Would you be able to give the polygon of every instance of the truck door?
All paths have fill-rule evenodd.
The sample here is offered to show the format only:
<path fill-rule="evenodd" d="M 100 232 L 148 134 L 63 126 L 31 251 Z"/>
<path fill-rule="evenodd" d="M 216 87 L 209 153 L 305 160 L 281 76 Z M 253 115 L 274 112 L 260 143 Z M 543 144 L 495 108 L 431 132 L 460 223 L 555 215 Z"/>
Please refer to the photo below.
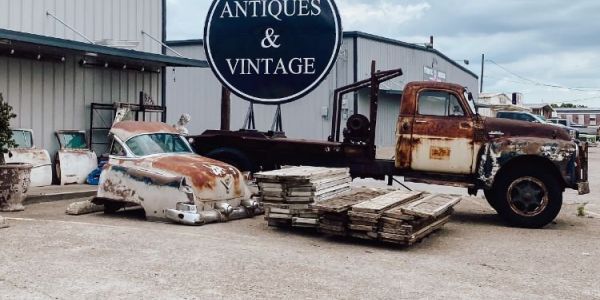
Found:
<path fill-rule="evenodd" d="M 473 139 L 474 135 L 474 123 L 467 109 L 462 104 L 458 95 L 451 91 L 439 90 L 421 90 L 418 94 L 415 113 L 412 126 L 411 151 L 411 169 L 417 171 L 434 172 L 456 174 L 470 174 L 472 170 L 474 151 Z"/>

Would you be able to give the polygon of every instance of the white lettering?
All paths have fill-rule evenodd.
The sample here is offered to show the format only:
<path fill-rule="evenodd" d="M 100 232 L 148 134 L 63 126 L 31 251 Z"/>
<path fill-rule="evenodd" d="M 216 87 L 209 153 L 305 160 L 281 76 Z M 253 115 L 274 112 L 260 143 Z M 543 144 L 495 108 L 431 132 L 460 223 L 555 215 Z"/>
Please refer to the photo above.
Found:
<path fill-rule="evenodd" d="M 313 9 L 311 12 L 312 16 L 318 16 L 320 15 L 322 11 L 320 6 L 321 2 L 320 0 L 312 0 L 311 5 Z"/>
<path fill-rule="evenodd" d="M 315 58 L 303 58 L 295 57 L 287 61 L 281 58 L 276 60 L 272 58 L 257 58 L 253 59 L 247 58 L 237 58 L 233 59 L 229 58 L 226 59 L 229 69 L 232 75 L 311 75 L 316 74 L 315 63 Z"/>
<path fill-rule="evenodd" d="M 220 18 L 224 18 L 224 17 L 227 12 L 229 18 L 233 17 L 232 13 L 231 12 L 231 8 L 229 6 L 229 2 L 225 2 L 225 6 L 224 7 L 221 15 Z"/>
<path fill-rule="evenodd" d="M 237 68 L 239 61 L 239 59 L 236 59 L 235 65 L 232 66 L 231 61 L 231 59 L 226 59 L 227 62 L 230 69 L 232 75 L 236 73 Z"/>
<path fill-rule="evenodd" d="M 270 17 L 282 22 L 281 16 L 283 15 L 287 17 L 303 16 L 318 16 L 322 13 L 321 0 L 238 0 L 225 2 L 219 18 L 234 18 L 249 17 L 253 18 L 262 17 Z"/>

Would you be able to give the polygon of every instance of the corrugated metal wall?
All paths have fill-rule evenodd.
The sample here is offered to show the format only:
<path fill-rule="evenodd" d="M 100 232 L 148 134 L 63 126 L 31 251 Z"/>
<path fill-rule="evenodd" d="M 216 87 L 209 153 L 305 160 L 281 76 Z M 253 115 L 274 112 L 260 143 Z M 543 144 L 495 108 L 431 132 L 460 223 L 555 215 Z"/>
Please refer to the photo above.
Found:
<path fill-rule="evenodd" d="M 325 139 L 330 135 L 333 94 L 336 88 L 354 82 L 354 45 L 353 38 L 345 38 L 335 67 L 325 81 L 314 91 L 303 99 L 283 106 L 284 129 L 289 137 L 296 138 Z M 447 82 L 455 82 L 468 86 L 472 91 L 477 92 L 477 78 L 456 67 L 437 54 L 359 37 L 357 45 L 358 61 L 358 81 L 370 77 L 371 60 L 376 60 L 378 70 L 402 68 L 405 75 L 391 82 L 382 88 L 393 90 L 402 90 L 408 81 L 422 81 L 424 77 L 423 70 L 424 66 L 431 66 L 433 62 L 436 69 L 447 73 Z M 220 84 L 209 69 L 200 69 L 170 68 L 167 74 L 167 92 L 168 120 L 173 123 L 177 121 L 182 113 L 190 113 L 194 119 L 189 127 L 191 133 L 201 133 L 207 129 L 217 129 L 220 124 Z M 380 99 L 379 110 L 379 120 L 377 126 L 377 145 L 382 146 L 391 146 L 395 144 L 395 130 L 401 94 L 383 93 Z M 257 105 L 255 109 L 257 121 L 257 130 L 270 130 L 276 108 Z M 232 129 L 241 128 L 249 104 L 235 96 L 232 102 Z M 189 58 L 205 59 L 203 47 L 199 45 L 187 45 L 174 48 Z M 368 116 L 368 93 L 359 93 L 359 112 Z M 353 113 L 353 95 L 347 95 L 345 99 L 349 116 Z M 321 116 L 324 109 L 329 113 L 327 119 Z"/>
<path fill-rule="evenodd" d="M 65 63 L 48 62 L 2 57 L 0 55 L 0 91 L 18 116 L 10 125 L 14 128 L 22 128 L 33 129 L 35 133 L 37 146 L 47 149 L 52 154 L 59 148 L 54 135 L 55 130 L 69 129 L 86 130 L 90 127 L 90 106 L 92 102 L 106 103 L 121 102 L 138 103 L 139 92 L 143 91 L 151 96 L 156 102 L 160 103 L 161 87 L 160 74 L 154 73 L 143 73 L 136 71 L 127 71 L 82 67 L 78 64 L 81 57 L 67 56 Z M 109 115 L 105 114 L 97 118 L 104 118 L 108 120 Z M 160 121 L 156 115 L 153 120 Z"/>
<path fill-rule="evenodd" d="M 156 53 L 161 53 L 161 46 L 147 37 L 142 36 L 141 31 L 145 31 L 158 39 L 162 38 L 162 0 L 0 0 L 0 28 L 86 42 L 83 38 L 45 14 L 48 11 L 82 33 L 93 41 L 99 41 L 104 39 L 138 41 L 140 45 L 134 50 Z"/>

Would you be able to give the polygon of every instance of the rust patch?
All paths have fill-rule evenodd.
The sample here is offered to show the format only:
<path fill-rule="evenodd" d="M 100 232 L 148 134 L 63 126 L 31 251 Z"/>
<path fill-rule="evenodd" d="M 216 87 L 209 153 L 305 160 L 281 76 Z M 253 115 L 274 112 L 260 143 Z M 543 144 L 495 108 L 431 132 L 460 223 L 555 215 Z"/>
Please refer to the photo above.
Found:
<path fill-rule="evenodd" d="M 439 160 L 449 160 L 450 158 L 451 150 L 450 148 L 442 147 L 430 147 L 430 159 Z"/>
<path fill-rule="evenodd" d="M 230 174 L 234 179 L 239 176 L 239 174 L 236 169 L 224 163 L 207 158 L 195 155 L 175 155 L 156 158 L 152 161 L 153 167 L 182 175 L 191 179 L 191 184 L 198 189 L 214 189 L 217 183 L 217 179 L 228 177 Z"/>
<path fill-rule="evenodd" d="M 120 139 L 126 141 L 130 138 L 142 134 L 167 133 L 178 134 L 177 130 L 173 127 L 167 124 L 158 122 L 142 122 L 129 121 L 125 121 L 114 124 L 110 132 Z"/>

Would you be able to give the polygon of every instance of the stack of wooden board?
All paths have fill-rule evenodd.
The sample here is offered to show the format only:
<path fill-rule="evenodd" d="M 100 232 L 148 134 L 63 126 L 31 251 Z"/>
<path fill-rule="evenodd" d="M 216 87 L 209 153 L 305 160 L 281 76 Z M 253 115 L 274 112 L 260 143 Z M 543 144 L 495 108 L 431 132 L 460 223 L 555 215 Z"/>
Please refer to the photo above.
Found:
<path fill-rule="evenodd" d="M 350 221 L 349 227 L 351 236 L 354 237 L 364 239 L 378 239 L 379 235 L 379 222 L 382 215 L 388 210 L 417 199 L 421 196 L 421 192 L 414 192 L 394 191 L 354 205 L 348 213 Z"/>
<path fill-rule="evenodd" d="M 351 178 L 348 169 L 341 169 L 314 167 L 292 167 L 273 171 L 257 173 L 254 175 L 259 187 L 262 202 L 266 209 L 266 219 L 270 226 L 319 227 L 318 215 L 309 205 L 331 198 L 350 191 Z"/>
<path fill-rule="evenodd" d="M 383 241 L 407 245 L 411 245 L 423 239 L 436 230 L 439 229 L 448 222 L 453 211 L 453 207 L 461 200 L 460 196 L 434 194 L 434 195 L 425 194 L 422 198 L 397 207 L 384 212 L 381 219 L 381 224 L 379 234 L 379 238 Z"/>
<path fill-rule="evenodd" d="M 348 236 L 349 234 L 348 228 L 349 220 L 348 211 L 352 206 L 385 194 L 389 192 L 388 190 L 362 188 L 354 191 L 350 194 L 340 196 L 314 204 L 313 207 L 319 213 L 319 231 L 326 234 L 338 236 Z"/>

